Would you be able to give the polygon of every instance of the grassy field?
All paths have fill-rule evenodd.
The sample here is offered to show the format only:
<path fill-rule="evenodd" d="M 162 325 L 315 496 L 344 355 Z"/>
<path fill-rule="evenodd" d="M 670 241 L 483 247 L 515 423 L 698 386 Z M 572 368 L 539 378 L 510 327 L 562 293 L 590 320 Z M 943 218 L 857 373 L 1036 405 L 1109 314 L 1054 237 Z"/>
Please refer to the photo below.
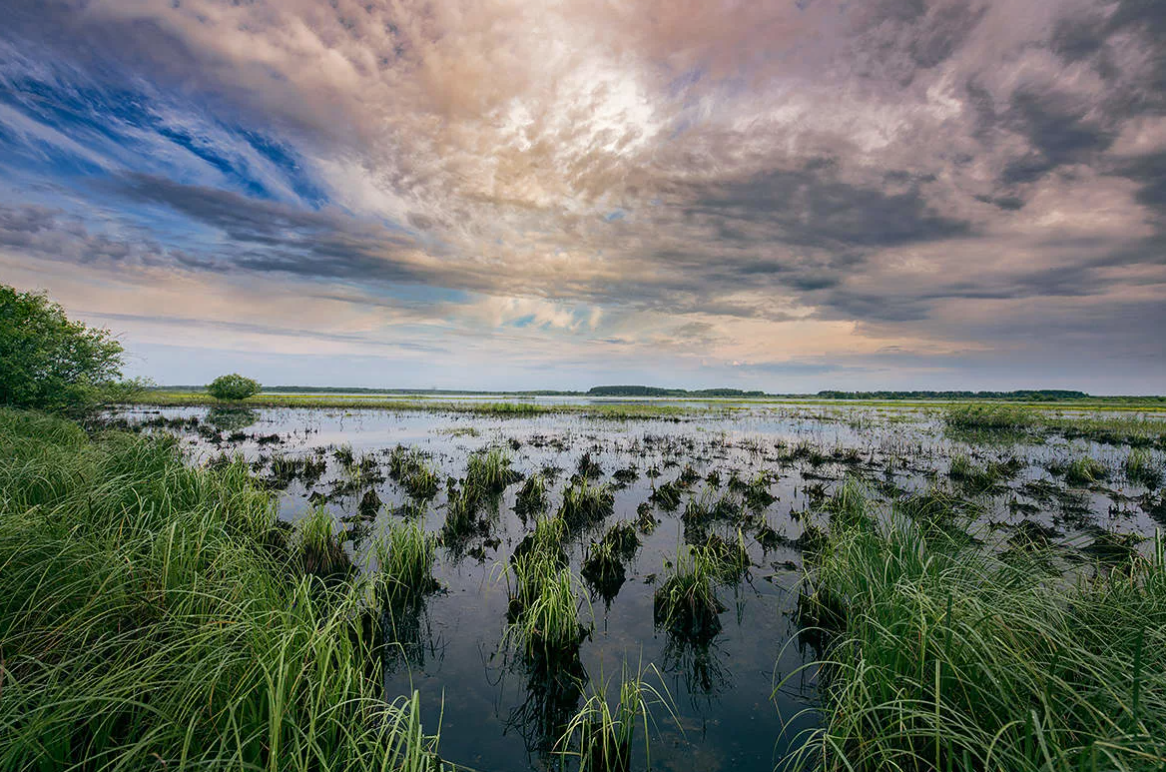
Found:
<path fill-rule="evenodd" d="M 674 419 L 692 415 L 727 414 L 747 410 L 809 407 L 844 409 L 858 407 L 944 411 L 954 406 L 983 405 L 987 410 L 1016 408 L 1035 416 L 1055 416 L 1066 411 L 1107 411 L 1166 415 L 1166 402 L 1158 398 L 1097 397 L 1086 400 L 1055 402 L 1020 402 L 960 400 L 946 401 L 834 399 L 782 397 L 730 398 L 702 397 L 671 397 L 661 401 L 614 398 L 584 402 L 537 402 L 528 396 L 492 397 L 488 400 L 453 399 L 420 395 L 340 394 L 336 393 L 318 394 L 264 392 L 234 404 L 251 407 L 454 412 L 478 415 L 523 417 L 544 414 L 576 414 L 589 417 L 619 419 Z M 133 404 L 160 407 L 209 406 L 223 404 L 204 391 L 149 389 L 135 396 Z"/>

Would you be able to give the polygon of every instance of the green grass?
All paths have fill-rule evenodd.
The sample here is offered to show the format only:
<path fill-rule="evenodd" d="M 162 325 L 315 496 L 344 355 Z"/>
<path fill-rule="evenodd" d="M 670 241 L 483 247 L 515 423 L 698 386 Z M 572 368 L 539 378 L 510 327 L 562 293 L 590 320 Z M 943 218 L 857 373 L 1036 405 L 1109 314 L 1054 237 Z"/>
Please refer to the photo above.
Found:
<path fill-rule="evenodd" d="M 583 556 L 581 575 L 607 601 L 612 600 L 622 586 L 626 578 L 625 564 L 632 560 L 640 545 L 640 539 L 633 524 L 625 521 L 613 524 L 600 539 L 589 544 Z"/>
<path fill-rule="evenodd" d="M 465 488 L 474 490 L 482 497 L 500 494 L 506 487 L 522 478 L 511 466 L 511 458 L 505 451 L 499 448 L 491 449 L 473 454 L 469 457 L 465 479 Z"/>
<path fill-rule="evenodd" d="M 1000 483 L 1015 476 L 1023 466 L 1020 462 L 1013 460 L 1002 462 L 991 461 L 982 466 L 975 463 L 967 454 L 956 454 L 951 460 L 948 476 L 963 486 L 964 490 L 971 493 L 993 492 Z"/>
<path fill-rule="evenodd" d="M 516 616 L 533 603 L 542 592 L 544 587 L 568 562 L 563 543 L 567 535 L 567 524 L 559 517 L 542 517 L 536 520 L 534 529 L 516 548 L 511 559 L 507 576 L 508 583 L 513 580 L 510 590 L 512 616 Z"/>
<path fill-rule="evenodd" d="M 577 581 L 568 567 L 550 568 L 550 562 L 531 563 L 532 570 L 547 571 L 536 578 L 530 576 L 525 580 L 530 588 L 526 602 L 507 628 L 507 637 L 515 642 L 527 656 L 560 659 L 577 649 L 586 631 L 579 619 L 580 602 L 576 592 Z"/>
<path fill-rule="evenodd" d="M 296 524 L 296 543 L 304 570 L 312 574 L 327 577 L 346 572 L 349 567 L 349 561 L 334 532 L 335 520 L 332 514 L 324 507 L 318 505 Z"/>
<path fill-rule="evenodd" d="M 415 449 L 407 449 L 398 444 L 389 455 L 389 476 L 400 485 L 414 500 L 427 501 L 436 496 L 440 486 L 440 479 L 437 472 L 425 459 L 422 453 Z"/>
<path fill-rule="evenodd" d="M 703 641 L 711 640 L 721 629 L 719 614 L 724 608 L 717 597 L 714 585 L 719 566 L 711 557 L 702 550 L 684 544 L 678 551 L 676 558 L 667 568 L 665 579 L 654 593 L 654 621 L 657 626 L 684 640 Z"/>
<path fill-rule="evenodd" d="M 585 478 L 577 478 L 565 489 L 558 515 L 571 529 L 582 529 L 597 525 L 614 512 L 614 493 L 610 485 L 605 483 L 594 483 Z"/>
<path fill-rule="evenodd" d="M 1012 404 L 992 404 L 981 403 L 961 405 L 948 409 L 943 418 L 948 427 L 965 432 L 986 431 L 1019 431 L 1027 429 L 1035 425 L 1038 419 L 1037 415 L 1031 407 Z"/>
<path fill-rule="evenodd" d="M 546 479 L 543 474 L 533 474 L 526 480 L 516 496 L 515 512 L 524 518 L 530 515 L 536 515 L 546 511 L 548 504 L 548 487 Z"/>
<path fill-rule="evenodd" d="M 391 603 L 410 598 L 418 598 L 438 586 L 431 572 L 436 555 L 436 541 L 418 524 L 406 522 L 394 522 L 373 543 L 373 553 L 378 564 L 377 585 L 383 597 Z"/>
<path fill-rule="evenodd" d="M 1072 459 L 1064 468 L 1064 475 L 1066 480 L 1070 485 L 1079 486 L 1087 486 L 1101 481 L 1107 478 L 1108 470 L 1102 462 L 1087 456 L 1082 456 Z"/>
<path fill-rule="evenodd" d="M 563 757 L 576 759 L 578 772 L 628 772 L 632 766 L 633 743 L 637 729 L 642 732 L 645 764 L 651 768 L 649 729 L 654 720 L 651 711 L 652 705 L 663 705 L 675 721 L 676 713 L 671 697 L 663 683 L 663 678 L 655 666 L 649 665 L 647 671 L 652 671 L 661 682 L 661 688 L 657 689 L 644 680 L 645 670 L 630 676 L 625 665 L 614 709 L 609 702 L 608 693 L 611 689 L 609 682 L 601 677 L 591 693 L 571 719 L 556 746 L 557 752 Z"/>
<path fill-rule="evenodd" d="M 472 454 L 468 459 L 466 473 L 459 488 L 451 481 L 447 489 L 447 504 L 443 535 L 448 545 L 461 542 L 478 532 L 488 528 L 488 522 L 479 517 L 478 512 L 484 504 L 497 504 L 498 498 L 507 486 L 522 478 L 512 467 L 510 456 L 498 447 Z"/>
<path fill-rule="evenodd" d="M 677 405 L 646 402 L 619 403 L 592 402 L 585 404 L 556 403 L 551 404 L 520 400 L 501 401 L 445 400 L 398 396 L 370 395 L 261 393 L 236 404 L 249 407 L 296 408 L 321 408 L 359 410 L 379 410 L 409 412 L 433 412 L 521 418 L 565 414 L 608 420 L 644 420 L 659 419 L 672 420 L 690 415 L 709 413 L 716 400 L 692 400 L 692 404 Z M 130 404 L 164 407 L 211 406 L 221 404 L 204 391 L 145 390 L 132 398 Z"/>
<path fill-rule="evenodd" d="M 1149 489 L 1154 489 L 1161 486 L 1165 474 L 1162 463 L 1155 461 L 1154 457 L 1147 451 L 1143 449 L 1133 449 L 1123 462 L 1123 470 L 1128 481 L 1145 487 Z"/>
<path fill-rule="evenodd" d="M 1083 574 L 1077 581 L 1054 579 L 1034 565 L 1015 558 L 1007 561 L 967 538 L 950 539 L 897 512 L 886 516 L 853 519 L 853 525 L 833 527 L 809 580 L 814 592 L 809 601 L 828 628 L 828 647 L 821 667 L 824 693 L 821 726 L 808 736 L 809 744 L 783 768 L 834 770 L 1008 770 L 1012 772 L 1074 772 L 1078 770 L 1161 770 L 1166 761 L 1166 546 L 1160 540 L 1151 558 L 1133 557 L 1126 571 Z"/>
<path fill-rule="evenodd" d="M 378 657 L 361 623 L 365 593 L 359 585 L 331 587 L 301 572 L 294 549 L 276 523 L 272 500 L 237 462 L 214 469 L 189 469 L 172 440 L 111 434 L 91 441 L 71 423 L 0 409 L 0 769 L 104 770 L 140 769 L 433 770 L 436 739 L 421 730 L 416 695 L 391 702 L 382 700 Z"/>

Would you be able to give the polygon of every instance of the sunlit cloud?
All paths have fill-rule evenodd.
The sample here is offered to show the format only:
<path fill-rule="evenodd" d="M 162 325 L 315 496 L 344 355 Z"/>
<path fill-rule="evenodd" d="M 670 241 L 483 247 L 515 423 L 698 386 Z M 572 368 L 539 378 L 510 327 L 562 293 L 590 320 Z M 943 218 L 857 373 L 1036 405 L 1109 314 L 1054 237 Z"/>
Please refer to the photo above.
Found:
<path fill-rule="evenodd" d="M 1162 328 L 1166 290 L 1166 11 L 1145 0 L 785 2 L 453 2 L 64 0 L 15 3 L 0 37 L 0 260 L 5 280 L 43 288 L 149 353 L 132 367 L 165 382 L 206 378 L 219 369 L 212 356 L 296 380 L 293 361 L 330 362 L 303 372 L 302 381 L 381 385 L 585 387 L 609 379 L 791 390 L 824 388 L 1076 386 L 1105 391 L 1151 391 L 1166 373 Z M 183 366 L 176 349 L 206 351 Z"/>

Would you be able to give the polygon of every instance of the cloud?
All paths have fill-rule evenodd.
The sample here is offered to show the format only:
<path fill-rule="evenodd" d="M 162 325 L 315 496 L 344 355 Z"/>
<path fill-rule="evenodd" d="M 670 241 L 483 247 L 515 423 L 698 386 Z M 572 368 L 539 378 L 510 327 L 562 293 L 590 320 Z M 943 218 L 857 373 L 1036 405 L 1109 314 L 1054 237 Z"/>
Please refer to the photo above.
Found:
<path fill-rule="evenodd" d="M 521 363 L 537 355 L 575 366 L 648 358 L 664 364 L 749 362 L 753 375 L 851 376 L 806 360 L 813 345 L 875 375 L 897 350 L 953 369 L 961 357 L 1024 363 L 1018 352 L 1072 344 L 1081 355 L 1056 367 L 1084 370 L 1091 358 L 1156 353 L 1153 333 L 1128 313 L 1165 299 L 1162 244 L 1166 231 L 1166 15 L 1156 0 L 898 0 L 773 3 L 643 2 L 609 5 L 570 0 L 537 8 L 510 0 L 457 0 L 443 3 L 183 0 L 13 2 L 0 38 L 0 166 L 6 171 L 0 247 L 44 276 L 48 266 L 85 265 L 95 281 L 128 282 L 139 289 L 138 328 L 168 323 L 143 309 L 174 280 L 215 288 L 267 286 L 305 295 L 324 318 L 335 297 L 372 315 L 407 309 L 413 326 L 392 328 L 438 358 L 466 350 Z M 295 313 L 270 307 L 271 318 L 235 320 L 209 300 L 180 317 L 266 338 L 304 330 Z M 350 347 L 389 334 L 369 321 Z"/>

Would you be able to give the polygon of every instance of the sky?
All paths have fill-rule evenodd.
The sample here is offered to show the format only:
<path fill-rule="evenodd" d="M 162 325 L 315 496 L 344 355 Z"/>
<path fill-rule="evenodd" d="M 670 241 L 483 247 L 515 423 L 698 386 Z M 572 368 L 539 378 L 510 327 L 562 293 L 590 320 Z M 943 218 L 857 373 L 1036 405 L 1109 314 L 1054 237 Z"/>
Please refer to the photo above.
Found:
<path fill-rule="evenodd" d="M 272 384 L 421 388 L 572 389 L 615 383 L 805 392 L 823 389 L 1081 389 L 1093 393 L 1166 394 L 1166 3 L 1161 0 L 559 0 L 0 0 L 0 282 L 48 292 L 73 315 L 114 331 L 128 351 L 126 372 L 165 384 L 196 384 L 235 370 Z"/>

